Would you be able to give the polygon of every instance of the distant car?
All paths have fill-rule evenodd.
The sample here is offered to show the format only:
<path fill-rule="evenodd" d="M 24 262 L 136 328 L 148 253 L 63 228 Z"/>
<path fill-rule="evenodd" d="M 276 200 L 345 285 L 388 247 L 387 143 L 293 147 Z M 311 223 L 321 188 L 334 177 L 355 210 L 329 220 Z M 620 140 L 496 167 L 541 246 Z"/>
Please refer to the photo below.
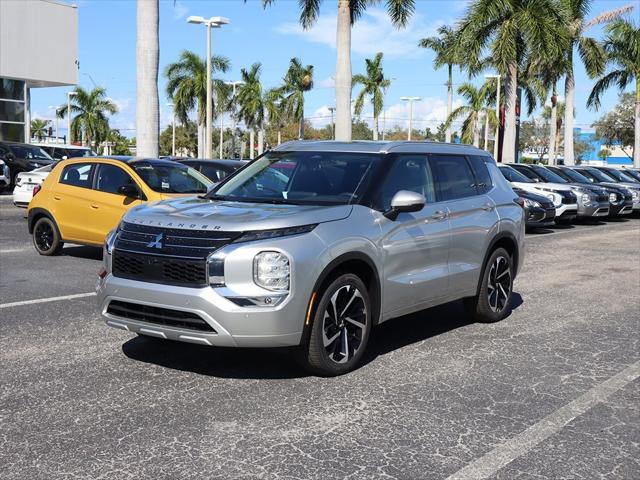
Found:
<path fill-rule="evenodd" d="M 593 167 L 604 173 L 612 177 L 619 182 L 626 183 L 639 184 L 640 186 L 640 181 L 635 178 L 635 176 L 629 174 L 628 172 L 617 169 L 618 168 L 597 166 L 598 167 Z"/>
<path fill-rule="evenodd" d="M 176 159 L 177 162 L 195 169 L 211 180 L 212 182 L 217 183 L 221 181 L 241 167 L 248 163 L 247 161 L 231 160 L 187 159 Z"/>
<path fill-rule="evenodd" d="M 22 143 L 0 141 L 0 159 L 9 167 L 10 183 L 11 185 L 15 184 L 15 180 L 17 175 L 22 172 L 27 172 L 54 163 L 54 159 L 45 151 L 41 147 Z"/>
<path fill-rule="evenodd" d="M 633 210 L 633 199 L 631 191 L 621 186 L 615 186 L 599 184 L 597 186 L 606 190 L 609 194 L 609 216 L 618 216 L 631 214 Z M 588 185 L 594 185 L 591 180 L 576 170 L 563 166 L 547 166 L 546 168 L 560 176 L 566 180 L 575 184 Z"/>
<path fill-rule="evenodd" d="M 595 167 L 587 166 L 575 166 L 571 167 L 591 180 L 595 184 L 607 186 L 621 186 L 631 191 L 633 203 L 633 210 L 636 211 L 640 210 L 640 184 L 635 182 L 621 182 L 615 177 Z"/>
<path fill-rule="evenodd" d="M 58 254 L 65 242 L 101 246 L 108 232 L 116 227 L 125 212 L 145 202 L 154 202 L 176 197 L 188 197 L 206 193 L 212 183 L 200 173 L 184 165 L 164 160 L 126 157 L 90 157 L 59 161 L 44 181 L 41 188 L 37 188 L 28 208 L 28 228 L 38 253 L 46 256 Z"/>
<path fill-rule="evenodd" d="M 15 179 L 15 186 L 13 192 L 13 202 L 15 206 L 26 209 L 33 196 L 33 192 L 35 188 L 40 186 L 44 180 L 49 174 L 56 163 L 27 172 L 22 172 L 17 175 Z"/>
<path fill-rule="evenodd" d="M 609 194 L 604 188 L 594 185 L 576 184 L 565 179 L 554 172 L 540 165 L 511 165 L 522 173 L 532 178 L 529 173 L 536 176 L 542 182 L 558 184 L 569 186 L 576 195 L 578 208 L 577 215 L 580 218 L 586 218 L 608 216 L 610 207 L 609 199 Z"/>
<path fill-rule="evenodd" d="M 556 209 L 556 214 L 555 221 L 558 223 L 566 222 L 575 219 L 577 212 L 577 197 L 568 186 L 560 184 L 549 184 L 534 180 L 524 175 L 510 165 L 502 164 L 498 164 L 499 170 L 512 186 L 526 191 L 544 196 L 553 202 Z M 533 175 L 534 178 L 538 178 Z"/>
<path fill-rule="evenodd" d="M 1 190 L 10 185 L 11 181 L 10 171 L 8 165 L 2 160 L 0 160 L 0 190 Z"/>
<path fill-rule="evenodd" d="M 36 144 L 48 153 L 55 160 L 62 160 L 72 158 L 87 157 L 98 156 L 91 148 L 73 145 L 53 144 Z"/>
<path fill-rule="evenodd" d="M 526 230 L 537 228 L 547 227 L 554 224 L 554 219 L 556 215 L 556 210 L 553 201 L 544 196 L 532 193 L 516 187 L 513 189 L 516 194 L 523 199 L 526 213 Z"/>
<path fill-rule="evenodd" d="M 628 168 L 626 168 L 622 170 L 625 174 L 629 175 L 636 179 L 636 180 L 640 182 L 640 169 Z"/>

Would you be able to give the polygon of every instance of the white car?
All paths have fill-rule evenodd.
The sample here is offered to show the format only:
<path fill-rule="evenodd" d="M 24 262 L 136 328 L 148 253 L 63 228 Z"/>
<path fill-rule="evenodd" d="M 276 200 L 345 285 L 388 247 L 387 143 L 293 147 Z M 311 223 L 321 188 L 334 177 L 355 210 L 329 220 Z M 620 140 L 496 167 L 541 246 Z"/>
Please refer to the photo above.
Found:
<path fill-rule="evenodd" d="M 0 159 L 0 189 L 1 189 L 9 185 L 10 185 L 10 173 L 9 168 L 2 159 L 1 161 Z"/>
<path fill-rule="evenodd" d="M 556 209 L 556 220 L 565 221 L 571 220 L 576 217 L 578 208 L 577 197 L 570 187 L 564 184 L 555 183 L 535 182 L 510 166 L 498 164 L 499 170 L 503 175 L 513 186 L 529 192 L 544 196 L 553 202 Z"/>
<path fill-rule="evenodd" d="M 22 172 L 17 174 L 13 194 L 13 202 L 16 207 L 27 208 L 33 196 L 33 191 L 36 186 L 40 186 L 51 171 L 55 164 L 51 164 L 28 172 Z"/>

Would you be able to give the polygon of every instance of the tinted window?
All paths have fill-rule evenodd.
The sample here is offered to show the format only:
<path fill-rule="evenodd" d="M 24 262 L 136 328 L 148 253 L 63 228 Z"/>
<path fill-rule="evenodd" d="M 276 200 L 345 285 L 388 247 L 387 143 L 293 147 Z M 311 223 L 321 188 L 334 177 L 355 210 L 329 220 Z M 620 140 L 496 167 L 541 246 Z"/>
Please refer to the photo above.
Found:
<path fill-rule="evenodd" d="M 505 166 L 502 166 L 498 168 L 502 174 L 507 180 L 511 182 L 528 183 L 532 183 L 532 181 L 513 168 Z"/>
<path fill-rule="evenodd" d="M 116 166 L 107 164 L 101 164 L 98 169 L 96 183 L 96 189 L 103 192 L 109 193 L 118 194 L 121 186 L 131 184 L 135 184 L 131 177 L 122 169 Z"/>
<path fill-rule="evenodd" d="M 52 160 L 52 157 L 41 148 L 36 146 L 20 145 L 12 145 L 11 148 L 16 157 L 24 159 L 39 159 Z"/>
<path fill-rule="evenodd" d="M 92 178 L 93 164 L 72 164 L 64 167 L 60 181 L 60 183 L 70 185 L 87 188 L 91 188 Z"/>
<path fill-rule="evenodd" d="M 388 210 L 391 205 L 391 200 L 396 193 L 401 190 L 407 190 L 422 194 L 425 198 L 427 203 L 434 203 L 436 199 L 433 178 L 430 166 L 425 155 L 399 155 L 387 177 L 381 191 L 381 197 L 378 203 L 382 210 Z"/>
<path fill-rule="evenodd" d="M 210 165 L 202 165 L 201 169 L 201 173 L 203 173 L 206 177 L 215 182 L 218 182 L 225 178 L 228 174 L 223 170 L 217 167 Z"/>
<path fill-rule="evenodd" d="M 544 179 L 542 178 L 533 171 L 527 167 L 523 166 L 513 165 L 511 165 L 511 169 L 512 168 L 528 178 L 535 181 L 536 180 L 540 180 L 544 181 Z"/>
<path fill-rule="evenodd" d="M 571 169 L 565 168 L 551 167 L 556 174 L 566 177 L 567 180 L 578 183 L 586 183 L 584 184 L 592 183 L 592 179 L 590 179 L 585 176 L 580 172 Z"/>
<path fill-rule="evenodd" d="M 532 166 L 531 169 L 540 177 L 545 181 L 553 183 L 567 183 L 567 181 L 560 176 L 555 173 L 544 167 L 538 166 Z"/>
<path fill-rule="evenodd" d="M 476 179 L 478 190 L 481 193 L 485 193 L 492 188 L 492 183 L 490 175 L 484 157 L 476 156 L 470 156 L 468 158 L 472 168 L 474 174 Z"/>
<path fill-rule="evenodd" d="M 132 166 L 136 172 L 142 179 L 152 190 L 163 193 L 189 194 L 206 193 L 208 187 L 211 183 L 207 178 L 195 170 L 186 166 L 177 163 L 169 162 L 134 162 L 129 166 Z"/>
<path fill-rule="evenodd" d="M 621 182 L 635 183 L 637 181 L 636 180 L 625 173 L 614 169 L 603 169 L 604 172 Z"/>
<path fill-rule="evenodd" d="M 477 195 L 477 191 L 475 185 L 476 182 L 470 167 L 465 157 L 452 155 L 432 155 L 430 158 L 432 168 L 435 176 L 440 200 L 450 200 Z"/>

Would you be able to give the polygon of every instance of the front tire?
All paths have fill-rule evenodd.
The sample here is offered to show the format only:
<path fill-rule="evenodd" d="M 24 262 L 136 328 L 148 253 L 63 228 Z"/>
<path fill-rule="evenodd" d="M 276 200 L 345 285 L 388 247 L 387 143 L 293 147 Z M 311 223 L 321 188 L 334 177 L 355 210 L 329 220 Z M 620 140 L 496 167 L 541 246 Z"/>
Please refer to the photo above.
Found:
<path fill-rule="evenodd" d="M 304 368 L 314 374 L 322 376 L 335 376 L 344 374 L 356 368 L 361 361 L 367 345 L 371 328 L 371 303 L 366 286 L 358 276 L 348 273 L 336 278 L 323 292 L 316 307 L 310 332 L 301 346 L 298 359 Z"/>
<path fill-rule="evenodd" d="M 60 234 L 54 222 L 50 219 L 46 217 L 42 217 L 35 223 L 32 236 L 34 245 L 39 254 L 45 256 L 51 256 L 59 254 L 62 249 L 63 245 Z"/>
<path fill-rule="evenodd" d="M 475 321 L 485 323 L 493 323 L 502 320 L 510 313 L 513 287 L 513 259 L 504 248 L 497 248 L 490 256 L 485 266 L 478 295 L 465 300 L 465 306 Z"/>

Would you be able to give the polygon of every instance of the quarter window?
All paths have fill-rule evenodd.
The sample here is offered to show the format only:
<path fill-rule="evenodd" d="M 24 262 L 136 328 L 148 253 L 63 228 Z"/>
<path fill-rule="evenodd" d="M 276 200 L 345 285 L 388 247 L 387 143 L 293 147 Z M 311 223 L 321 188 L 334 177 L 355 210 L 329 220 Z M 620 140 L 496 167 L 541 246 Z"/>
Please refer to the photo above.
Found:
<path fill-rule="evenodd" d="M 81 164 L 72 164 L 65 167 L 61 175 L 60 183 L 75 186 L 87 188 L 91 188 L 92 178 L 93 164 L 87 164 L 83 163 Z"/>
<path fill-rule="evenodd" d="M 468 156 L 469 162 L 475 175 L 477 187 L 479 193 L 485 193 L 489 191 L 492 187 L 492 182 L 491 177 L 486 164 L 484 157 L 478 156 Z"/>
<path fill-rule="evenodd" d="M 422 194 L 425 198 L 427 203 L 431 203 L 435 202 L 435 192 L 433 178 L 429 164 L 425 155 L 410 155 L 399 155 L 387 177 L 382 189 L 380 203 L 382 210 L 388 210 L 391 205 L 391 200 L 396 193 L 401 190 L 407 190 Z"/>
<path fill-rule="evenodd" d="M 430 159 L 438 187 L 439 198 L 442 200 L 450 200 L 477 195 L 476 182 L 471 169 L 465 157 L 454 155 L 432 155 Z"/>
<path fill-rule="evenodd" d="M 131 176 L 122 169 L 116 166 L 108 164 L 103 164 L 99 166 L 96 183 L 96 189 L 103 192 L 115 194 L 119 194 L 120 187 L 126 185 L 135 184 Z"/>

